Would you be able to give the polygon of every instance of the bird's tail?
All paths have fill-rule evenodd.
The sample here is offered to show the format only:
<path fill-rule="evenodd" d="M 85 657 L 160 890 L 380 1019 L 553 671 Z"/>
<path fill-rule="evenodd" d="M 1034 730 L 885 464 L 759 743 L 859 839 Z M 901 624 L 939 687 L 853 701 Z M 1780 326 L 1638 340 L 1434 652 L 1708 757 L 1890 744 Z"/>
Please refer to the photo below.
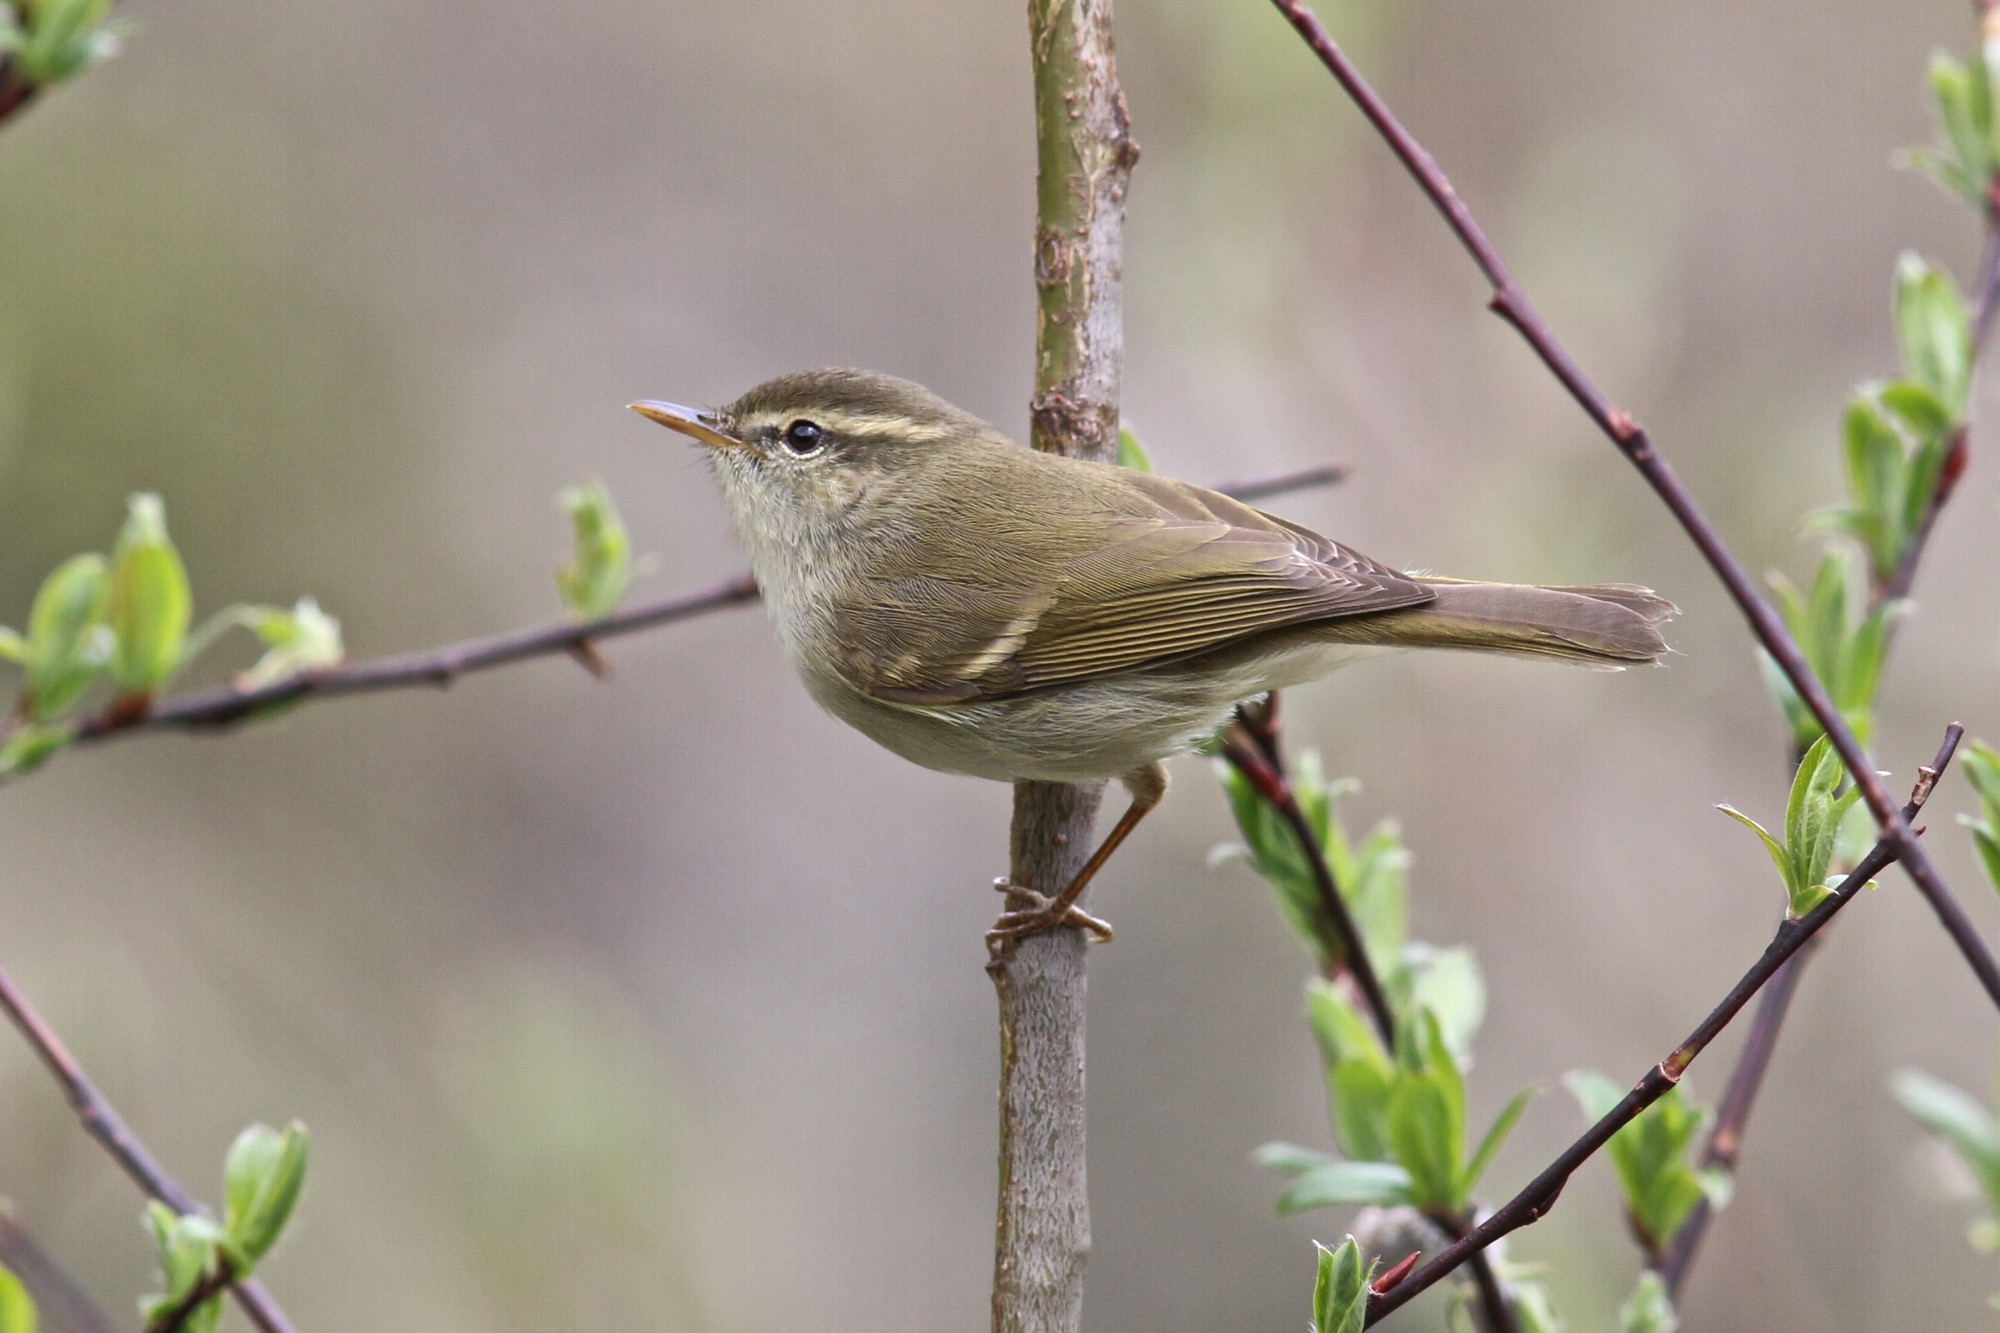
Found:
<path fill-rule="evenodd" d="M 1414 607 L 1328 623 L 1343 641 L 1414 647 L 1439 647 L 1568 660 L 1611 669 L 1656 661 L 1669 650 L 1656 625 L 1678 613 L 1675 605 L 1644 587 L 1621 584 L 1575 587 L 1549 587 L 1474 582 L 1424 577 L 1419 580 L 1436 593 L 1434 600 Z"/>

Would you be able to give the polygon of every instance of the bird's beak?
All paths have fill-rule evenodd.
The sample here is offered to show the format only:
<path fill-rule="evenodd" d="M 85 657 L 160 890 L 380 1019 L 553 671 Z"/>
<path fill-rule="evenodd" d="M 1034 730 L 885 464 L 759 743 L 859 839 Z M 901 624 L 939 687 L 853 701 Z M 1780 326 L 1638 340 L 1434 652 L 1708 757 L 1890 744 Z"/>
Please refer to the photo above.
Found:
<path fill-rule="evenodd" d="M 717 429 L 712 423 L 715 419 L 714 414 L 667 402 L 644 400 L 627 405 L 633 410 L 653 421 L 712 447 L 738 449 L 745 447 L 739 440 Z"/>

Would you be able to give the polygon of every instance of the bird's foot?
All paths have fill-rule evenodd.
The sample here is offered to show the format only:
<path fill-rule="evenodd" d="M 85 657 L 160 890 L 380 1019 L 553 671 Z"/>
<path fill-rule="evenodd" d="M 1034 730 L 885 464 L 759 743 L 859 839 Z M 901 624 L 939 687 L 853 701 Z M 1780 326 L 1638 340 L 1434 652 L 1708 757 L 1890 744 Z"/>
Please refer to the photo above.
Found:
<path fill-rule="evenodd" d="M 1003 878 L 994 882 L 995 891 L 1030 900 L 1031 905 L 1023 909 L 1011 909 L 1001 914 L 985 937 L 990 951 L 998 954 L 1020 940 L 1060 927 L 1072 927 L 1083 931 L 1097 942 L 1110 942 L 1114 936 L 1110 925 L 1074 904 L 1065 904 L 1033 890 L 1012 884 Z"/>

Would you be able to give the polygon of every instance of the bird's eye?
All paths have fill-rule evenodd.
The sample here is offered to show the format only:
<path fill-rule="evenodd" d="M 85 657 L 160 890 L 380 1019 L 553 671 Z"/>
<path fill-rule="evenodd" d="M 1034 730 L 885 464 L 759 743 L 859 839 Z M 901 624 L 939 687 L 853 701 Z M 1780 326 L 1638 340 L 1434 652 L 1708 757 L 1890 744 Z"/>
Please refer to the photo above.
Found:
<path fill-rule="evenodd" d="M 794 455 L 805 456 L 816 452 L 824 446 L 824 431 L 819 425 L 809 420 L 800 419 L 788 424 L 782 437 L 786 446 Z"/>

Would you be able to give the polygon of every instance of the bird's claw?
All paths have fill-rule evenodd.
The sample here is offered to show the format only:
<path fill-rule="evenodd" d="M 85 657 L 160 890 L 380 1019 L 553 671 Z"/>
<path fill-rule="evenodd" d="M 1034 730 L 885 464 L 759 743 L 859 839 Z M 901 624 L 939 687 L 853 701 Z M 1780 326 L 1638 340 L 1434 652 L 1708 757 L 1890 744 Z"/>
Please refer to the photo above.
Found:
<path fill-rule="evenodd" d="M 984 937 L 991 951 L 998 953 L 1017 941 L 1060 927 L 1070 927 L 1083 931 L 1096 943 L 1110 942 L 1114 937 L 1112 927 L 1101 919 L 1091 915 L 1075 904 L 1069 904 L 1058 912 L 1056 900 L 999 878 L 993 885 L 996 891 L 1030 900 L 1031 907 L 1004 911 Z"/>

